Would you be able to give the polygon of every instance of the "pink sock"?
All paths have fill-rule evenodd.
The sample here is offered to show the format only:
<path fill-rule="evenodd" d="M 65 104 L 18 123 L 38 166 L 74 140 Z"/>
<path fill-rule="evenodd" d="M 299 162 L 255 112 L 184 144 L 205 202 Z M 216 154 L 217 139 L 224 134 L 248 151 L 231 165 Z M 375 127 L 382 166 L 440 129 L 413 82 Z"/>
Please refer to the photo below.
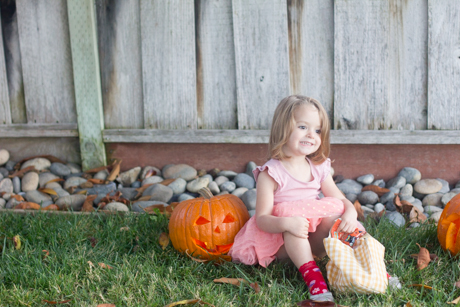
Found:
<path fill-rule="evenodd" d="M 310 294 L 314 295 L 324 293 L 329 291 L 326 283 L 320 270 L 314 261 L 310 261 L 302 265 L 299 269 L 300 273 L 301 273 L 303 278 L 309 289 Z"/>

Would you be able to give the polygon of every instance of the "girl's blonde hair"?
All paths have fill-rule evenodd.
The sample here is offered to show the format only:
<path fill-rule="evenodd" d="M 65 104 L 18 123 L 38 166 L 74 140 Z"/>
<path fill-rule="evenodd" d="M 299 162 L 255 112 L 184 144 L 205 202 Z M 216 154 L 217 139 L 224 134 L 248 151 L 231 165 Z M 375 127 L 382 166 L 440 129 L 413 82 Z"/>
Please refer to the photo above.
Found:
<path fill-rule="evenodd" d="M 283 152 L 283 146 L 287 143 L 291 133 L 295 125 L 295 121 L 294 114 L 298 107 L 306 105 L 313 105 L 318 111 L 321 124 L 321 144 L 317 151 L 307 156 L 314 164 L 320 164 L 326 160 L 330 153 L 330 124 L 327 113 L 323 106 L 315 99 L 299 95 L 291 95 L 281 100 L 275 111 L 272 122 L 269 143 L 268 159 L 272 158 L 275 159 L 282 160 L 289 157 Z"/>

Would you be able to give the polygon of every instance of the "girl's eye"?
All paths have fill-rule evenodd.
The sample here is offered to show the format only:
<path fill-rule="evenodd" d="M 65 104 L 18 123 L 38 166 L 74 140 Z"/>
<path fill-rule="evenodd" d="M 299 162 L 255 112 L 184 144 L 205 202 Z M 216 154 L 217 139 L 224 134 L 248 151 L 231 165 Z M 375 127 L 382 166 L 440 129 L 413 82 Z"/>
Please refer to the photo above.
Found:
<path fill-rule="evenodd" d="M 317 129 L 316 132 L 317 134 L 321 134 L 321 130 Z"/>
<path fill-rule="evenodd" d="M 306 126 L 299 126 L 300 129 L 306 129 Z"/>

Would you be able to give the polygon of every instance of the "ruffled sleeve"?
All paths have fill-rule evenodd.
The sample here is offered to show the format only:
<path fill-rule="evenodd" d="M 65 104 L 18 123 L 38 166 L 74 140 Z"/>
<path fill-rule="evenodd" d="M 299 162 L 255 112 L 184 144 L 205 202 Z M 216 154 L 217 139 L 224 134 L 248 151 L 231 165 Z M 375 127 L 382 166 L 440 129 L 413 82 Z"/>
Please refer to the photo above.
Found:
<path fill-rule="evenodd" d="M 259 174 L 264 171 L 267 170 L 270 177 L 272 177 L 278 185 L 278 189 L 282 186 L 282 182 L 278 173 L 276 170 L 277 169 L 276 164 L 277 166 L 277 162 L 280 163 L 279 161 L 273 159 L 271 160 L 270 160 L 262 166 L 259 166 L 253 170 L 253 173 L 255 181 L 257 182 Z"/>
<path fill-rule="evenodd" d="M 321 183 L 327 178 L 330 173 L 331 169 L 331 161 L 328 157 L 318 168 L 319 173 L 320 183 Z"/>

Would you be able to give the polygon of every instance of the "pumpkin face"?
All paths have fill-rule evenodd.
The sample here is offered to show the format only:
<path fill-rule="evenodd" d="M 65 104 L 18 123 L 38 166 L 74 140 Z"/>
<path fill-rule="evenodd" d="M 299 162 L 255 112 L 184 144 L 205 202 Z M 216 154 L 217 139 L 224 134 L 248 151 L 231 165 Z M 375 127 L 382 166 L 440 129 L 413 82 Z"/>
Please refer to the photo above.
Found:
<path fill-rule="evenodd" d="M 453 255 L 457 255 L 460 251 L 460 194 L 456 194 L 447 204 L 443 210 L 440 218 L 438 224 L 437 233 L 438 239 L 440 243 L 442 248 L 449 251 Z"/>
<path fill-rule="evenodd" d="M 186 252 L 191 256 L 203 259 L 216 259 L 225 254 L 229 251 L 233 244 L 234 237 L 247 221 L 250 217 L 244 204 L 236 195 L 227 194 L 214 197 L 208 189 L 207 192 L 199 191 L 204 197 L 183 201 L 176 206 L 170 218 L 169 227 L 169 235 L 174 248 L 182 253 Z"/>

